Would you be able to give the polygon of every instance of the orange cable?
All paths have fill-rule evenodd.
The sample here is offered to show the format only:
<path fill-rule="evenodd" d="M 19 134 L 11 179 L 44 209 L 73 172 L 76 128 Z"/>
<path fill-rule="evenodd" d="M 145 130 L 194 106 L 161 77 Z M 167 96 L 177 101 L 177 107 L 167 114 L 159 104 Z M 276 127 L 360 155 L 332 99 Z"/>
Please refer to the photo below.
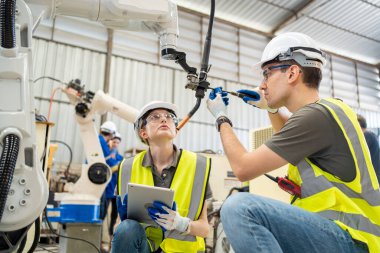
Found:
<path fill-rule="evenodd" d="M 177 127 L 178 132 L 190 119 L 190 117 L 188 114 L 179 124 Z"/>
<path fill-rule="evenodd" d="M 52 105 L 53 99 L 57 90 L 61 89 L 62 88 L 58 87 L 54 89 L 50 98 L 49 108 L 48 112 L 48 116 L 47 118 L 48 122 L 50 121 L 50 117 Z"/>

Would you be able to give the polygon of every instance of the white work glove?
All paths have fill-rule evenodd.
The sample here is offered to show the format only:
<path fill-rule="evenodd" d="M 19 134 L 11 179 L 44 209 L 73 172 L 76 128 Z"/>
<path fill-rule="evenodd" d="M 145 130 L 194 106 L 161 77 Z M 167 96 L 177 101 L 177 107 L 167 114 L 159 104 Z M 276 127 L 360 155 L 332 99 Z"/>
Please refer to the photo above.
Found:
<path fill-rule="evenodd" d="M 207 101 L 207 107 L 214 117 L 217 119 L 222 116 L 227 117 L 226 112 L 226 110 L 229 100 L 227 92 L 223 92 L 221 87 L 218 87 L 211 91 L 209 95 L 209 99 Z"/>
<path fill-rule="evenodd" d="M 244 102 L 245 102 L 248 104 L 261 109 L 264 109 L 271 113 L 277 113 L 279 109 L 275 108 L 275 109 L 268 107 L 267 101 L 264 96 L 263 93 L 263 91 L 259 89 L 259 87 L 256 88 L 251 90 L 241 89 L 243 90 L 238 90 L 237 92 L 248 96 L 245 96 L 242 98 Z"/>
<path fill-rule="evenodd" d="M 186 232 L 188 228 L 189 224 L 191 220 L 187 217 L 182 217 L 176 210 L 176 205 L 175 201 L 172 208 L 170 208 L 164 204 L 158 201 L 154 201 L 153 203 L 153 207 L 148 207 L 148 212 L 150 216 L 164 231 L 169 230 L 176 230 L 180 232 Z"/>

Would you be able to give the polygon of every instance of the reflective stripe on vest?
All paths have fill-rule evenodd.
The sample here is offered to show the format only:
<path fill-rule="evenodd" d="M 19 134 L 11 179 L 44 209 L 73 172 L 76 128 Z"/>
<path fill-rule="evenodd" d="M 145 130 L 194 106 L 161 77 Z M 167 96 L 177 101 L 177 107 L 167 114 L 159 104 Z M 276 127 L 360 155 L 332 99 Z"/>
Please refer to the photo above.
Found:
<path fill-rule="evenodd" d="M 177 167 L 170 186 L 175 192 L 174 198 L 177 203 L 177 210 L 182 216 L 186 216 L 192 220 L 197 220 L 202 211 L 205 198 L 206 190 L 211 164 L 210 159 L 182 149 Z M 118 194 L 123 198 L 127 191 L 127 184 L 130 182 L 154 186 L 153 176 L 150 167 L 143 167 L 142 162 L 146 152 L 145 150 L 134 157 L 127 160 L 122 164 L 119 170 L 118 189 Z M 198 250 L 204 250 L 204 239 L 202 244 L 197 237 L 190 235 L 184 235 L 175 230 L 165 232 L 165 239 L 160 246 L 164 249 L 169 248 L 167 251 L 170 252 L 170 248 L 177 247 L 182 247 L 178 244 L 185 244 L 189 247 L 194 248 L 194 251 L 185 251 L 188 252 L 202 252 Z M 201 243 L 201 248 L 198 247 Z M 187 184 L 182 183 L 187 182 Z"/>
<path fill-rule="evenodd" d="M 380 252 L 380 196 L 379 187 L 365 142 L 364 136 L 360 136 L 361 130 L 357 122 L 355 113 L 346 105 L 339 101 L 330 99 L 324 99 L 318 102 L 328 110 L 340 127 L 346 139 L 353 156 L 355 162 L 356 172 L 356 178 L 351 182 L 344 182 L 324 171 L 314 164 L 307 158 L 298 163 L 297 167 L 289 165 L 289 178 L 294 181 L 301 184 L 301 199 L 296 200 L 293 204 L 310 211 L 315 212 L 326 218 L 333 220 L 344 229 L 348 230 L 353 238 L 360 240 L 367 243 L 371 252 Z M 334 206 L 329 206 L 328 202 L 332 202 Z M 325 197 L 324 201 L 321 200 L 323 195 Z"/>

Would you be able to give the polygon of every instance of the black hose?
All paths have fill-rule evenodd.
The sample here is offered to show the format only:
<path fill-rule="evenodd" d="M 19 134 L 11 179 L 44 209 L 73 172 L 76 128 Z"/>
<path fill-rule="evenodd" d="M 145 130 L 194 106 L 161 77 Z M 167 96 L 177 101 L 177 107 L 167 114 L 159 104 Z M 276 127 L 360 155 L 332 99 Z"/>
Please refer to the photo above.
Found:
<path fill-rule="evenodd" d="M 4 137 L 3 142 L 3 148 L 0 160 L 0 218 L 0 223 L 2 218 L 5 205 L 13 177 L 20 146 L 20 139 L 17 135 L 13 134 L 9 134 Z"/>
<path fill-rule="evenodd" d="M 210 52 L 212 33 L 213 23 L 214 19 L 215 7 L 215 0 L 211 0 L 211 6 L 209 23 L 205 41 L 203 54 L 202 59 L 200 72 L 200 76 L 199 80 L 202 81 L 203 81 L 207 78 L 207 74 L 209 63 L 208 65 Z"/>
<path fill-rule="evenodd" d="M 16 45 L 15 24 L 16 2 L 16 0 L 1 0 L 0 10 L 1 26 L 0 28 L 1 32 L 1 47 L 9 49 L 14 48 Z"/>
<path fill-rule="evenodd" d="M 215 0 L 211 0 L 211 5 L 210 16 L 207 34 L 206 35 L 203 53 L 202 58 L 201 67 L 198 84 L 195 85 L 195 82 L 190 81 L 186 87 L 193 89 L 196 87 L 195 92 L 195 96 L 197 99 L 195 106 L 193 108 L 182 121 L 178 124 L 177 129 L 178 131 L 186 124 L 199 108 L 201 103 L 201 99 L 203 99 L 205 95 L 205 90 L 206 92 L 210 85 L 207 81 L 207 73 L 209 69 L 208 64 L 210 52 L 213 23 L 215 10 Z M 184 70 L 188 73 L 188 79 L 191 80 L 196 74 L 196 69 L 189 66 L 186 62 L 186 54 L 182 52 L 175 52 L 176 56 L 176 63 L 179 63 Z"/>
<path fill-rule="evenodd" d="M 195 95 L 198 98 L 204 98 L 206 90 L 209 88 L 210 84 L 207 80 L 207 76 L 209 69 L 209 59 L 211 44 L 212 32 L 213 24 L 215 9 L 215 0 L 211 0 L 211 6 L 209 22 L 208 29 L 205 40 L 204 48 L 202 57 L 201 70 L 200 68 L 199 82 Z"/>
<path fill-rule="evenodd" d="M 188 114 L 189 117 L 193 116 L 195 112 L 199 109 L 201 102 L 201 98 L 197 98 L 197 100 L 195 106 L 193 108 Z"/>

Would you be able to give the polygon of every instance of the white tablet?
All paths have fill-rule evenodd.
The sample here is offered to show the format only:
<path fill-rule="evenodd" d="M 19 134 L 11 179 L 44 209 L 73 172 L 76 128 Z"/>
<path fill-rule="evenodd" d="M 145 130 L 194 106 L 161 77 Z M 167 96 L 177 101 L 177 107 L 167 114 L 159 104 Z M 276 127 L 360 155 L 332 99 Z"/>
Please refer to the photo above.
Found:
<path fill-rule="evenodd" d="M 166 188 L 149 186 L 140 184 L 128 183 L 128 193 L 127 214 L 127 218 L 132 219 L 138 221 L 142 223 L 151 224 L 156 224 L 150 217 L 148 214 L 147 207 L 151 206 L 154 201 L 159 201 L 171 207 L 173 203 L 174 191 L 170 189 Z"/>

